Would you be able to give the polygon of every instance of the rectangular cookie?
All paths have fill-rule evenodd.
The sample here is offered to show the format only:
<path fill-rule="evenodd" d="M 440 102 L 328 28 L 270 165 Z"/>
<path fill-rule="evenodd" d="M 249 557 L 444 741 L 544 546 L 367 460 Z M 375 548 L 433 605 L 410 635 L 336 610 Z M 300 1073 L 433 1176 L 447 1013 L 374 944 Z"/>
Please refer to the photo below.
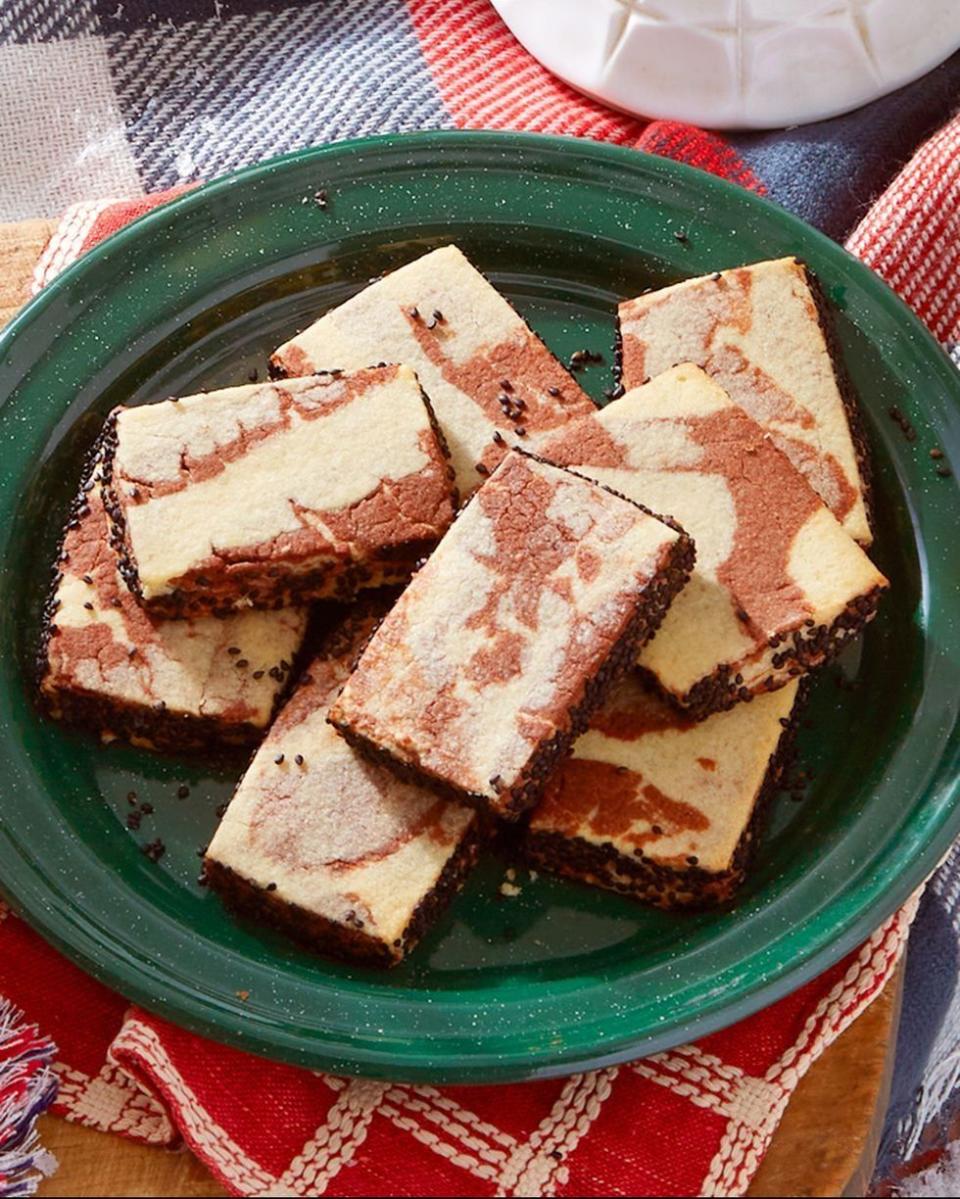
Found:
<path fill-rule="evenodd" d="M 772 437 L 776 445 L 804 475 L 849 534 L 864 546 L 870 545 L 867 455 L 856 399 L 836 345 L 831 316 L 818 285 L 802 263 L 791 257 L 718 272 L 628 300 L 619 305 L 623 387 L 629 391 L 680 362 L 691 362 L 706 370 Z"/>
<path fill-rule="evenodd" d="M 348 676 L 355 659 L 376 625 L 376 615 L 360 607 L 331 635 L 276 720 L 246 772 L 207 851 L 205 861 L 207 878 L 231 906 L 277 927 L 311 948 L 371 965 L 390 966 L 401 960 L 429 927 L 449 898 L 459 889 L 477 854 L 479 817 L 471 809 L 447 801 L 362 759 L 326 721 L 328 706 Z"/>
<path fill-rule="evenodd" d="M 448 443 L 460 492 L 465 497 L 482 482 L 482 466 L 492 470 L 503 451 L 492 439 L 495 432 L 512 442 L 519 437 L 525 447 L 535 451 L 541 437 L 572 417 L 594 411 L 592 402 L 502 295 L 471 264 L 457 247 L 449 244 L 391 272 L 321 318 L 276 351 L 273 366 L 287 375 L 303 375 L 321 368 L 357 369 L 379 361 L 407 362 L 416 369 Z"/>
<path fill-rule="evenodd" d="M 634 658 L 689 574 L 694 552 L 689 538 L 632 503 L 583 478 L 512 450 L 468 505 L 378 629 L 330 713 L 330 719 L 351 742 L 407 777 L 511 819 L 535 802 L 547 778 L 619 672 Z"/>
<path fill-rule="evenodd" d="M 795 681 L 773 693 L 695 723 L 647 689 L 634 674 L 621 681 L 548 785 L 541 802 L 533 812 L 523 843 L 527 857 L 538 868 L 629 895 L 662 908 L 701 907 L 727 901 L 743 880 L 766 800 L 778 784 L 785 752 L 792 738 L 799 683 Z"/>
<path fill-rule="evenodd" d="M 220 744 L 245 744 L 259 737 L 268 725 L 303 639 L 308 617 L 305 610 L 248 611 L 220 619 L 211 616 L 170 622 L 153 618 L 142 609 L 125 584 L 108 537 L 108 521 L 101 494 L 99 466 L 95 465 L 71 514 L 57 564 L 55 586 L 46 608 L 39 664 L 41 696 L 46 709 L 54 718 L 93 729 L 105 740 L 121 738 L 138 745 L 172 752 L 205 750 Z"/>
<path fill-rule="evenodd" d="M 404 581 L 449 525 L 456 507 L 450 464 L 413 370 L 403 365 L 342 375 L 338 373 L 221 390 L 115 412 L 106 461 L 108 506 L 127 583 L 149 611 L 169 617 L 229 611 L 246 607 L 277 607 L 313 599 L 349 596 L 359 588 Z"/>
<path fill-rule="evenodd" d="M 638 661 L 668 696 L 698 717 L 729 707 L 827 661 L 872 618 L 887 581 L 764 430 L 699 367 L 681 364 L 615 401 L 595 415 L 570 425 L 543 449 L 545 455 L 677 520 L 693 539 L 698 553 L 695 571 Z"/>

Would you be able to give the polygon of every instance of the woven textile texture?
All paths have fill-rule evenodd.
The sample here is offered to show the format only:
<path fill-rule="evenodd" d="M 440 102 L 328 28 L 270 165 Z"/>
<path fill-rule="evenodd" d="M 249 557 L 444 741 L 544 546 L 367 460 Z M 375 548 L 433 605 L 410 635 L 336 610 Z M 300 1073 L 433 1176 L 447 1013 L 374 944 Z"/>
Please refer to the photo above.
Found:
<path fill-rule="evenodd" d="M 838 238 L 845 236 L 921 140 L 950 116 L 960 95 L 960 54 L 924 78 L 864 109 L 834 120 L 783 132 L 737 135 L 727 144 L 665 121 L 649 125 L 583 98 L 548 74 L 514 40 L 487 0 L 122 0 L 5 0 L 0 7 L 0 220 L 59 215 L 71 203 L 108 196 L 133 196 L 207 178 L 253 161 L 329 140 L 426 127 L 517 128 L 598 138 L 665 152 L 703 166 L 718 143 L 769 195 Z"/>

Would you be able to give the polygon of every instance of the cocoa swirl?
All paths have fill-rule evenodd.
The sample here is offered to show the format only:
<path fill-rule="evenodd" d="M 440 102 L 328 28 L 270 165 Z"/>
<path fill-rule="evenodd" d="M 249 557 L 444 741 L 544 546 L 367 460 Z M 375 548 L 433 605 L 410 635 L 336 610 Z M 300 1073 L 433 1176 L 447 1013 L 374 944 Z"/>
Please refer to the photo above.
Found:
<path fill-rule="evenodd" d="M 308 390 L 292 390 L 281 383 L 264 383 L 259 390 L 275 396 L 278 410 L 276 419 L 253 426 L 241 426 L 239 433 L 205 454 L 193 455 L 187 445 L 181 451 L 178 477 L 174 479 L 157 479 L 138 477 L 124 471 L 119 457 L 115 462 L 115 484 L 123 507 L 134 507 L 159 497 L 174 494 L 219 475 L 232 463 L 241 459 L 259 444 L 291 426 L 295 412 L 301 421 L 311 421 L 328 416 L 337 409 L 346 406 L 373 387 L 390 381 L 397 373 L 397 366 L 361 371 L 344 378 L 335 375 L 318 376 Z"/>
<path fill-rule="evenodd" d="M 617 764 L 593 759 L 574 757 L 566 761 L 550 781 L 534 817 L 534 828 L 548 827 L 568 837 L 587 836 L 639 847 L 661 839 L 706 830 L 710 825 L 708 818 L 695 806 L 670 798 L 640 774 Z"/>
<path fill-rule="evenodd" d="M 404 309 L 404 315 L 422 353 L 441 374 L 446 382 L 472 398 L 494 427 L 511 432 L 519 425 L 526 431 L 539 432 L 557 428 L 569 420 L 596 411 L 595 406 L 562 365 L 529 329 L 521 329 L 509 339 L 483 347 L 464 361 L 458 363 L 445 351 L 444 342 L 454 331 L 449 323 L 436 323 L 431 327 L 421 318 Z M 500 396 L 506 396 L 509 402 L 504 405 Z M 484 458 L 485 463 L 491 466 L 495 463 Z M 515 412 L 515 420 L 507 415 Z M 491 452 L 492 460 L 499 457 Z"/>
<path fill-rule="evenodd" d="M 642 385 L 650 375 L 675 364 L 658 357 L 651 361 L 654 349 L 645 334 L 645 325 L 662 306 L 682 305 L 686 300 L 697 307 L 684 315 L 682 359 L 699 366 L 716 379 L 736 402 L 761 424 L 780 423 L 808 431 L 816 430 L 816 417 L 757 364 L 750 361 L 739 347 L 725 343 L 722 336 L 730 328 L 744 337 L 753 327 L 752 291 L 753 277 L 749 267 L 727 272 L 719 278 L 706 278 L 681 293 L 668 293 L 632 307 L 630 301 L 622 306 L 623 380 L 627 389 Z M 803 439 L 778 431 L 770 431 L 778 447 L 808 480 L 841 522 L 857 503 L 858 493 L 836 456 Z M 805 298 L 805 305 L 813 322 L 818 322 L 814 304 Z"/>
<path fill-rule="evenodd" d="M 147 614 L 131 594 L 119 574 L 116 557 L 108 538 L 108 520 L 98 484 L 86 496 L 86 512 L 66 535 L 63 548 L 69 564 L 64 576 L 79 580 L 88 588 L 91 619 L 80 626 L 54 622 L 48 653 L 51 675 L 61 679 L 75 679 L 82 664 L 95 664 L 103 685 L 108 686 L 108 675 L 120 671 L 128 681 L 133 680 L 145 703 L 160 702 L 154 676 L 154 659 L 169 656 L 161 634 L 163 623 Z M 257 710 L 242 698 L 245 680 L 238 672 L 236 681 L 238 693 L 230 702 L 218 705 L 216 715 L 224 721 L 241 723 L 257 716 Z M 108 611 L 120 616 L 124 633 L 120 636 L 114 625 L 95 617 Z M 224 629 L 224 638 L 229 637 L 229 629 Z M 225 644 L 216 651 L 225 652 Z"/>

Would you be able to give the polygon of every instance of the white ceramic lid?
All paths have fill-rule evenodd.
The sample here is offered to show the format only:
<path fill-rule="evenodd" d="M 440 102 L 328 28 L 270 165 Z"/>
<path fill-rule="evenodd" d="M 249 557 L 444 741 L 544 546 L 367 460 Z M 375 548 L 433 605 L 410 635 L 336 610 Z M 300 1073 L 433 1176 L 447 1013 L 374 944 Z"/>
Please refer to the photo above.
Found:
<path fill-rule="evenodd" d="M 575 87 L 614 106 L 646 117 L 678 119 L 713 128 L 769 128 L 818 120 L 850 110 L 907 83 L 934 67 L 960 46 L 960 0 L 493 0 L 494 5 L 519 41 L 550 70 Z"/>

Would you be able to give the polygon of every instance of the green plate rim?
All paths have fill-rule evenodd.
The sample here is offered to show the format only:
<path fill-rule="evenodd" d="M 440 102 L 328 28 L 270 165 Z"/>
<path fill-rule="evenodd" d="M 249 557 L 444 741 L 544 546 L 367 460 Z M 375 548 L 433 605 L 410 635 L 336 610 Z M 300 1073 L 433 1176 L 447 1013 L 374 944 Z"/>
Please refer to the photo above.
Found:
<path fill-rule="evenodd" d="M 861 884 L 851 913 L 839 921 L 834 912 L 841 900 L 834 898 L 807 921 L 807 948 L 790 961 L 777 963 L 760 982 L 741 979 L 734 991 L 712 999 L 698 1018 L 666 1019 L 656 1031 L 641 1035 L 626 1031 L 594 1052 L 538 1050 L 534 1061 L 520 1050 L 505 1061 L 503 1055 L 427 1065 L 409 1052 L 397 1063 L 371 1050 L 346 1060 L 313 1041 L 307 1049 L 296 1032 L 258 1019 L 253 1011 L 245 1011 L 245 1028 L 237 1032 L 237 1010 L 217 997 L 172 985 L 148 985 L 120 948 L 101 943 L 93 951 L 84 946 L 85 935 L 68 915 L 50 904 L 51 885 L 10 839 L 0 837 L 0 858 L 7 872 L 0 884 L 10 903 L 49 942 L 95 978 L 156 1013 L 195 1032 L 277 1060 L 369 1076 L 415 1081 L 477 1083 L 562 1075 L 628 1060 L 731 1025 L 800 987 L 869 937 L 914 891 L 934 869 L 960 831 L 960 774 L 945 789 L 925 839 L 912 844 L 907 865 Z M 350 154 L 407 148 L 470 149 L 478 145 L 502 150 L 565 151 L 640 169 L 700 190 L 705 198 L 751 207 L 816 246 L 825 257 L 843 260 L 844 269 L 924 348 L 931 370 L 937 369 L 956 410 L 960 389 L 956 368 L 920 320 L 874 272 L 832 240 L 779 206 L 738 186 L 681 163 L 624 147 L 580 139 L 536 134 L 435 130 L 346 140 L 325 146 L 307 148 L 233 172 L 189 191 L 145 213 L 82 256 L 25 306 L 0 335 L 0 351 L 5 357 L 16 338 L 77 278 L 96 270 L 101 259 L 142 236 L 175 222 L 179 215 L 241 185 L 283 169 Z M 955 722 L 945 749 L 957 757 L 958 727 Z"/>

